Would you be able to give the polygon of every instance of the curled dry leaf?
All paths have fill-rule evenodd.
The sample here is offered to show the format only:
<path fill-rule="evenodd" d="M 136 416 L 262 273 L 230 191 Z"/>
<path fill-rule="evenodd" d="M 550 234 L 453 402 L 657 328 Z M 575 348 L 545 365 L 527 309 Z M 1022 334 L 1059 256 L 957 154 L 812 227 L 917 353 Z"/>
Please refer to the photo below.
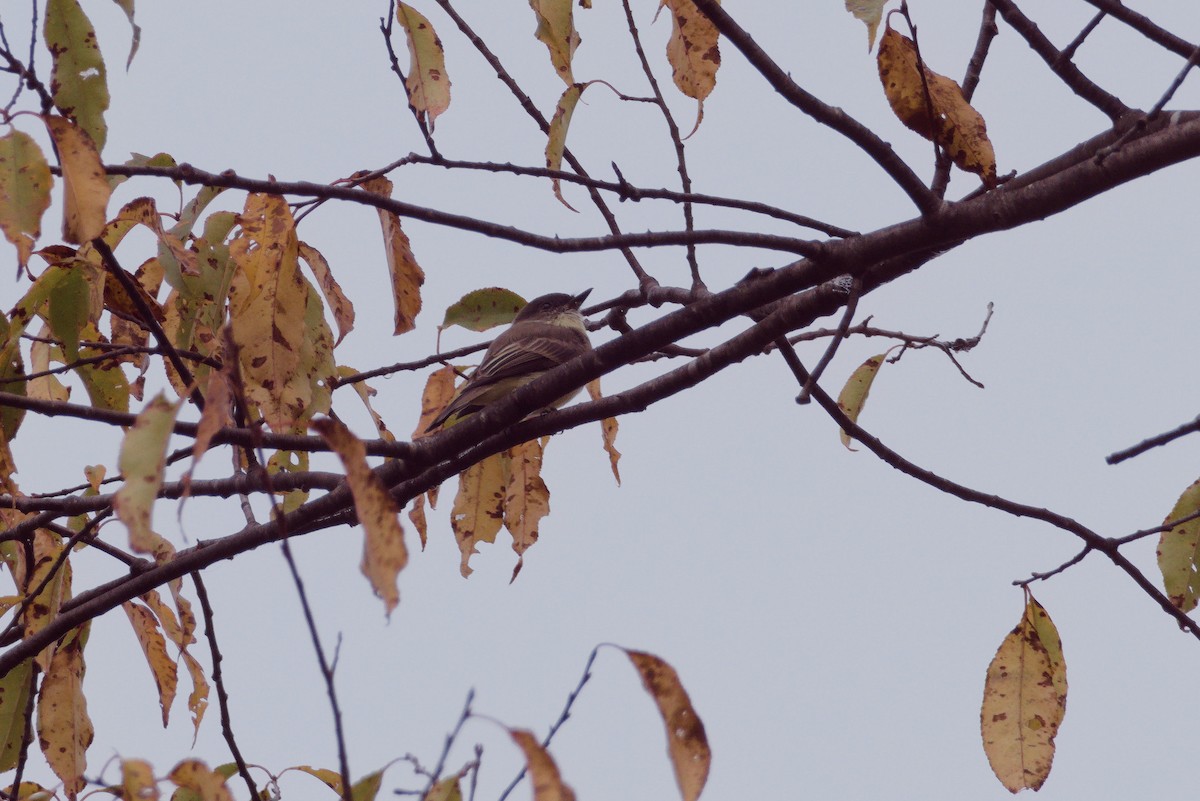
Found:
<path fill-rule="evenodd" d="M 1055 752 L 1054 740 L 1065 713 L 1067 683 L 1060 639 L 1052 621 L 1042 606 L 1026 591 L 1026 604 L 1018 625 L 1005 637 L 988 669 L 981 712 L 981 731 L 985 753 L 996 776 L 1009 791 L 1015 793 L 1022 789 L 1039 789 L 1048 777 Z"/>
<path fill-rule="evenodd" d="M 573 790 L 564 783 L 555 762 L 546 750 L 528 730 L 509 729 L 510 736 L 524 752 L 528 771 L 532 779 L 533 787 L 533 801 L 574 801 L 575 797 Z"/>
<path fill-rule="evenodd" d="M 390 615 L 399 602 L 397 576 L 407 563 L 408 555 L 395 503 L 379 478 L 370 468 L 366 460 L 366 449 L 362 441 L 352 435 L 345 425 L 331 418 L 319 418 L 310 425 L 336 452 L 344 466 L 358 518 L 365 531 L 364 551 L 361 568 L 377 596 L 384 600 L 386 615 Z"/>
<path fill-rule="evenodd" d="M 873 49 L 878 27 L 882 20 L 882 11 L 888 0 L 845 0 L 845 9 L 867 26 L 869 41 L 868 51 Z"/>
<path fill-rule="evenodd" d="M 528 0 L 537 18 L 536 38 L 547 46 L 552 63 L 558 75 L 569 86 L 575 83 L 571 64 L 574 52 L 582 41 L 573 24 L 573 0 Z"/>
<path fill-rule="evenodd" d="M 645 652 L 624 649 L 640 676 L 645 688 L 655 700 L 666 729 L 669 755 L 671 759 L 682 798 L 686 801 L 697 801 L 705 785 L 711 763 L 711 752 L 703 724 L 693 707 L 689 697 L 676 672 L 668 663 L 656 656 Z"/>
<path fill-rule="evenodd" d="M 384 240 L 388 268 L 392 283 L 395 312 L 394 333 L 398 335 L 415 328 L 415 319 L 422 306 L 420 289 L 424 282 L 425 276 L 412 251 L 409 239 L 402 229 L 399 218 L 392 212 L 382 209 L 378 209 Z M 393 184 L 380 175 L 362 183 L 360 188 L 383 197 L 392 197 Z"/>
<path fill-rule="evenodd" d="M 547 169 L 560 170 L 565 147 L 565 142 L 574 110 L 584 89 L 592 83 L 570 84 L 560 97 L 550 124 L 548 138 L 545 152 Z M 561 182 L 559 178 L 551 177 L 552 189 L 555 196 L 564 206 L 573 211 L 578 211 L 564 199 L 561 190 Z"/>
<path fill-rule="evenodd" d="M 513 549 L 522 560 L 523 553 L 539 539 L 538 527 L 540 520 L 550 512 L 548 488 L 541 476 L 541 470 L 545 445 L 550 437 L 539 440 L 531 440 L 508 450 L 508 468 L 503 514 L 504 525 L 513 538 Z"/>
<path fill-rule="evenodd" d="M 158 692 L 161 714 L 164 728 L 168 725 L 170 710 L 176 694 L 178 679 L 176 662 L 167 654 L 164 636 L 159 628 L 159 621 L 153 612 L 146 606 L 132 602 L 126 602 L 121 605 L 130 621 L 151 671 Z"/>
<path fill-rule="evenodd" d="M 889 103 L 897 116 L 907 127 L 944 148 L 951 159 L 961 169 L 980 175 L 985 187 L 996 187 L 997 173 L 995 154 L 987 134 L 985 120 L 966 100 L 959 85 L 954 81 L 933 71 L 921 64 L 913 41 L 887 26 L 877 55 L 879 73 Z"/>
<path fill-rule="evenodd" d="M 615 447 L 615 441 L 619 426 L 617 418 L 612 417 L 601 420 L 601 426 L 604 449 L 609 456 L 610 464 L 616 482 L 619 487 L 621 483 L 618 464 L 621 454 Z M 590 382 L 586 386 L 589 395 L 594 402 L 602 397 L 600 379 L 598 378 Z"/>

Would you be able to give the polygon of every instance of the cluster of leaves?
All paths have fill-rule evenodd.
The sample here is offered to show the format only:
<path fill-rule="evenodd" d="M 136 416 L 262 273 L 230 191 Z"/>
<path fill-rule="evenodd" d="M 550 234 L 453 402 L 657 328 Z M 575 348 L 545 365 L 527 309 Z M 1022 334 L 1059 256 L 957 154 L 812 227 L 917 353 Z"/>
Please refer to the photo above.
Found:
<path fill-rule="evenodd" d="M 49 87 L 20 65 L 11 68 L 40 100 L 40 112 L 7 113 L 0 143 L 0 224 L 30 284 L 0 324 L 0 487 L 6 496 L 0 552 L 17 588 L 0 606 L 13 617 L 0 639 L 36 649 L 0 677 L 0 771 L 16 770 L 16 796 L 44 791 L 20 777 L 33 729 L 68 798 L 81 793 L 93 731 L 83 690 L 88 621 L 56 631 L 73 601 L 71 556 L 77 546 L 97 549 L 127 565 L 134 576 L 161 569 L 169 603 L 152 586 L 120 600 L 153 675 L 165 726 L 176 699 L 181 661 L 193 685 L 187 705 L 197 728 L 208 704 L 209 680 L 195 655 L 196 617 L 181 584 L 180 550 L 151 526 L 156 501 L 196 491 L 190 473 L 211 446 L 236 444 L 237 475 L 211 494 L 260 492 L 273 501 L 272 533 L 244 547 L 297 534 L 287 526 L 307 510 L 309 530 L 357 520 L 365 530 L 362 571 L 389 614 L 399 602 L 398 576 L 410 558 L 398 513 L 410 499 L 409 519 L 426 542 L 425 506 L 435 507 L 440 478 L 400 489 L 394 462 L 372 469 L 367 456 L 414 457 L 430 421 L 453 399 L 458 368 L 446 362 L 429 375 L 412 443 L 398 443 L 371 403 L 364 375 L 336 361 L 335 350 L 354 326 L 354 309 L 320 250 L 299 238 L 294 207 L 271 183 L 200 174 L 166 154 L 132 157 L 121 171 L 105 167 L 107 75 L 92 26 L 77 0 L 49 0 L 41 36 L 54 61 Z M 987 671 L 981 731 L 992 768 L 1008 789 L 1039 788 L 1048 775 L 1066 698 L 1065 662 L 1059 637 L 1045 610 L 1026 592 L 1025 611 Z M 903 124 L 933 142 L 937 161 L 979 175 L 986 193 L 1003 184 L 983 120 L 961 85 L 926 66 L 907 8 L 901 8 L 912 38 L 886 27 L 876 57 L 886 100 Z M 477 452 L 462 434 L 459 453 L 475 456 L 461 473 L 450 517 L 465 577 L 477 547 L 507 528 L 518 556 L 515 578 L 550 506 L 541 470 L 547 436 Z M 113 479 L 102 466 L 89 467 L 68 511 L 42 517 L 22 506 L 11 446 L 29 408 L 128 425 Z M 325 198 L 353 199 L 378 209 L 398 335 L 414 329 L 424 276 L 402 225 L 386 170 L 356 173 L 327 187 Z M 672 21 L 666 56 L 676 88 L 697 102 L 696 133 L 721 64 L 719 38 L 732 27 L 713 0 L 661 0 Z M 561 202 L 568 131 L 581 94 L 600 79 L 577 81 L 572 60 L 582 41 L 567 0 L 530 0 L 540 40 L 565 88 L 547 122 L 544 171 Z M 649 653 L 628 652 L 666 725 L 669 752 L 684 799 L 698 798 L 708 774 L 709 754 L 703 726 L 673 668 Z M 394 11 L 411 55 L 405 86 L 414 115 L 432 149 L 435 120 L 449 109 L 451 83 L 440 39 L 425 15 L 401 2 Z M 1200 599 L 1200 493 L 1193 484 L 1161 527 L 1159 552 L 1168 602 L 1183 614 Z M 121 785 L 106 789 L 122 798 L 152 797 L 168 781 L 182 798 L 229 798 L 225 780 L 246 766 L 239 760 L 214 770 L 187 760 L 158 780 L 145 762 L 124 760 Z M 825 282 L 848 313 L 826 356 L 847 333 L 862 274 L 848 293 L 833 279 L 857 262 L 886 264 L 889 243 L 823 264 L 826 243 L 788 241 L 827 272 L 816 284 L 778 277 L 781 289 L 680 333 L 679 337 Z M 839 425 L 847 447 L 854 438 L 885 458 L 898 460 L 856 424 L 873 381 L 890 354 L 883 352 L 858 368 L 834 405 L 794 363 L 792 369 Z M 443 324 L 481 332 L 509 322 L 524 301 L 506 290 L 493 288 L 469 294 L 447 312 Z M 167 176 L 202 187 L 170 213 L 145 196 L 108 211 L 118 172 Z M 525 730 L 509 730 L 528 763 L 538 798 L 572 798 L 543 743 Z M 17 127 L 25 118 L 44 128 L 57 159 L 63 207 L 62 243 L 38 247 L 55 177 L 38 137 Z M 378 440 L 364 443 L 329 415 L 336 386 L 353 386 L 374 419 Z M 299 766 L 344 797 L 373 798 L 381 786 L 382 769 L 352 785 L 346 772 Z M 771 344 L 788 356 L 786 333 L 799 325 L 786 309 L 754 317 L 775 326 L 741 356 Z M 944 202 L 902 164 L 890 169 L 930 219 Z M 468 767 L 448 778 L 433 770 L 425 799 L 457 798 Z M 846 8 L 866 23 L 873 48 L 885 2 L 847 0 Z M 308 470 L 313 451 L 336 453 L 345 477 L 326 483 Z M 153 256 L 130 259 L 126 236 L 139 225 L 150 231 L 156 244 Z M 127 551 L 99 538 L 99 526 L 115 515 L 129 532 Z M 602 416 L 603 444 L 619 483 L 616 418 Z M 905 250 L 926 259 L 960 235 L 920 223 L 943 238 Z M 247 191 L 239 212 L 210 208 L 230 186 Z M 64 373 L 83 386 L 91 406 L 72 405 Z M 168 462 L 191 459 L 184 481 L 167 482 Z M 695 293 L 672 296 L 698 305 L 707 300 L 693 262 Z M 168 453 L 170 438 L 180 433 L 193 439 L 186 451 Z M 1114 554 L 1121 544 L 1084 537 L 1088 547 Z M 644 296 L 657 284 L 632 263 Z M 140 36 L 130 2 L 121 2 L 135 31 L 131 62 Z M 710 350 L 695 372 L 719 369 Z M 46 265 L 35 277 L 29 263 L 36 255 Z M 108 481 L 122 482 L 113 495 L 100 494 Z M 588 386 L 593 401 L 600 401 L 598 378 Z M 974 500 L 971 494 L 943 481 L 943 488 Z M 308 493 L 327 489 L 322 507 Z M 869 142 L 881 164 L 889 153 Z M 191 403 L 197 422 L 180 419 Z M 164 389 L 146 401 L 147 384 Z M 690 197 L 683 202 L 691 236 Z"/>

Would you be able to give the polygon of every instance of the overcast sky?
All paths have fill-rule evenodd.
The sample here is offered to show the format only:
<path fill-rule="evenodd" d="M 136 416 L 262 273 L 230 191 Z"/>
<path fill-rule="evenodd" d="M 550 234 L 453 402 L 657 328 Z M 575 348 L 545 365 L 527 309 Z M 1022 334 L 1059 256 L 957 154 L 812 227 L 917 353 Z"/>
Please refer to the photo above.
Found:
<path fill-rule="evenodd" d="M 478 712 L 543 735 L 577 683 L 591 648 L 604 641 L 655 652 L 676 667 L 708 731 L 714 762 L 705 798 L 996 799 L 1010 797 L 991 774 L 978 737 L 984 670 L 1023 608 L 1014 580 L 1058 566 L 1081 546 L 1067 533 L 946 497 L 839 443 L 836 428 L 816 406 L 796 406 L 794 381 L 777 355 L 733 366 L 701 386 L 620 421 L 622 487 L 615 487 L 595 424 L 553 438 L 544 465 L 553 510 L 514 585 L 509 545 L 483 546 L 464 581 L 448 519 L 452 485 L 430 519 L 430 543 L 400 577 L 401 603 L 389 624 L 359 570 L 361 531 L 339 528 L 293 542 L 327 645 L 342 637 L 337 677 L 355 778 L 409 753 L 430 767 L 472 687 Z M 1059 511 L 1111 536 L 1159 524 L 1198 471 L 1200 436 L 1110 468 L 1104 455 L 1196 416 L 1196 163 L 1141 180 L 1037 225 L 972 241 L 861 301 L 859 313 L 885 328 L 950 338 L 976 335 L 990 301 L 996 312 L 983 343 L 962 362 L 987 389 L 974 388 L 937 352 L 911 352 L 882 371 L 860 422 L 914 462 L 980 490 Z M 423 149 L 377 29 L 385 3 L 224 2 L 140 4 L 141 48 L 128 74 L 122 68 L 130 31 L 116 4 L 88 3 L 110 71 L 108 162 L 163 151 L 206 170 L 327 182 Z M 1061 630 L 1071 692 L 1045 799 L 1154 797 L 1194 786 L 1194 768 L 1179 749 L 1193 737 L 1200 647 L 1103 558 L 1095 556 L 1034 590 Z M 412 221 L 404 224 L 427 277 L 418 330 L 396 339 L 377 215 L 368 208 L 328 204 L 302 222 L 299 236 L 322 251 L 357 308 L 357 327 L 337 351 L 339 363 L 365 369 L 432 353 L 443 308 L 471 289 L 495 284 L 531 296 L 596 287 L 591 299 L 606 299 L 634 285 L 619 254 L 552 255 Z M 912 204 L 867 157 L 778 98 L 729 46 L 688 155 L 697 191 L 765 201 L 863 232 L 914 216 Z M 274 545 L 209 570 L 235 730 L 248 762 L 337 768 L 329 711 L 294 589 Z M 658 715 L 624 656 L 607 648 L 551 751 L 580 799 L 665 799 L 677 794 Z M 727 8 L 803 86 L 874 128 L 922 175 L 930 175 L 931 146 L 901 126 L 886 106 L 862 25 L 837 0 L 791 4 L 730 2 Z M 116 779 L 110 756 L 149 758 L 161 774 L 186 755 L 226 763 L 215 698 L 195 747 L 182 703 L 163 733 L 152 681 L 123 614 L 96 621 L 88 648 L 87 701 L 97 730 L 88 774 Z M 995 146 L 1000 172 L 1025 171 L 1104 129 L 1107 119 L 1064 89 L 1003 22 L 975 98 Z M 435 135 L 448 157 L 542 165 L 543 137 L 434 3 L 419 3 L 444 41 L 454 98 Z M 543 182 L 411 168 L 391 175 L 399 198 L 548 234 L 599 235 L 605 227 L 579 188 L 564 190 L 579 215 L 559 206 Z M 594 86 L 575 113 L 569 143 L 596 177 L 612 177 L 611 161 L 635 184 L 677 186 L 672 149 L 654 112 Z M 15 445 L 22 489 L 33 494 L 78 482 L 82 464 L 116 465 L 118 436 L 73 420 L 31 421 Z M 1081 68 L 1132 106 L 1151 107 L 1182 64 L 1107 20 L 1079 52 Z M 525 3 L 463 3 L 461 9 L 548 116 L 561 90 Z M 582 37 L 574 74 L 644 95 L 618 3 L 576 13 Z M 922 50 L 934 69 L 959 79 L 975 42 L 981 3 L 915 0 Z M 494 722 L 470 721 L 447 766 L 457 770 L 484 743 L 478 800 L 494 799 L 521 761 Z M 235 504 L 191 500 L 179 521 L 164 504 L 155 527 L 180 547 L 241 527 Z M 423 373 L 376 381 L 376 408 L 400 436 L 417 422 Z M 787 255 L 708 247 L 699 256 L 708 286 L 723 289 L 754 268 L 785 265 Z M 1046 34 L 1064 46 L 1094 13 L 1085 2 L 1026 3 Z M 1200 7 L 1188 2 L 1129 3 L 1190 41 L 1200 40 Z M 617 207 L 627 231 L 679 229 L 679 210 L 647 202 Z M 634 4 L 650 56 L 669 85 L 662 53 L 670 22 L 641 0 Z M 830 392 L 885 342 L 849 340 L 826 375 Z M 682 249 L 639 253 L 663 284 L 688 285 Z M 793 233 L 787 226 L 698 208 L 698 225 Z M 111 208 L 142 194 L 178 201 L 169 182 L 137 178 L 121 186 Z M 612 392 L 675 366 L 662 362 L 625 368 L 604 379 Z M 361 437 L 373 431 L 357 397 L 343 389 L 335 407 Z M 76 591 L 113 576 L 109 562 L 76 558 Z M 282 787 L 288 798 L 328 797 L 316 780 L 290 773 Z M 117 253 L 130 268 L 154 253 L 149 239 L 132 239 Z M 402 763 L 387 772 L 383 793 L 422 785 Z M 28 14 L 26 2 L 0 5 L 11 38 Z M 1157 582 L 1152 540 L 1126 550 Z M 695 105 L 668 86 L 677 116 L 690 127 Z M 1195 77 L 1171 106 L 1200 108 Z M 456 328 L 443 334 L 443 348 L 481 340 Z M 956 173 L 950 197 L 969 193 L 978 179 Z M 210 475 L 227 473 L 228 455 L 209 454 Z M 229 191 L 217 205 L 240 210 L 245 195 Z M 809 365 L 821 354 L 820 343 L 800 348 Z M 54 783 L 38 761 L 29 778 Z M 23 288 L 0 290 L 6 309 Z M 104 536 L 123 542 L 117 523 Z"/>

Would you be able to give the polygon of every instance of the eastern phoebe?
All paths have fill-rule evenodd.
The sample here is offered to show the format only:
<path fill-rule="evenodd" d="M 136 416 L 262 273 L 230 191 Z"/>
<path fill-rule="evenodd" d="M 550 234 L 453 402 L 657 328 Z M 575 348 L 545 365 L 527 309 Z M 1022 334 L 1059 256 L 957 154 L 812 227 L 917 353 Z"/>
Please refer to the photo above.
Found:
<path fill-rule="evenodd" d="M 468 377 L 455 396 L 425 430 L 430 431 L 448 422 L 452 424 L 505 397 L 515 389 L 528 383 L 553 368 L 591 349 L 584 321 L 579 309 L 591 289 L 574 296 L 563 293 L 546 294 L 530 301 L 517 315 L 508 329 L 497 337 L 486 350 L 482 362 Z M 547 406 L 555 409 L 566 403 L 578 392 L 578 388 Z"/>

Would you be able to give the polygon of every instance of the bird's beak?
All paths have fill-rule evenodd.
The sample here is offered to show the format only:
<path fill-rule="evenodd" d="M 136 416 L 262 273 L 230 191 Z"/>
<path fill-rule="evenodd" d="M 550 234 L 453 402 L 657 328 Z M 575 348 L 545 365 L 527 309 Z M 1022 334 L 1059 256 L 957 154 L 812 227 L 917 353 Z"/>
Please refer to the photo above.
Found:
<path fill-rule="evenodd" d="M 575 296 L 574 297 L 574 308 L 579 309 L 585 300 L 592 290 L 591 287 Z"/>

